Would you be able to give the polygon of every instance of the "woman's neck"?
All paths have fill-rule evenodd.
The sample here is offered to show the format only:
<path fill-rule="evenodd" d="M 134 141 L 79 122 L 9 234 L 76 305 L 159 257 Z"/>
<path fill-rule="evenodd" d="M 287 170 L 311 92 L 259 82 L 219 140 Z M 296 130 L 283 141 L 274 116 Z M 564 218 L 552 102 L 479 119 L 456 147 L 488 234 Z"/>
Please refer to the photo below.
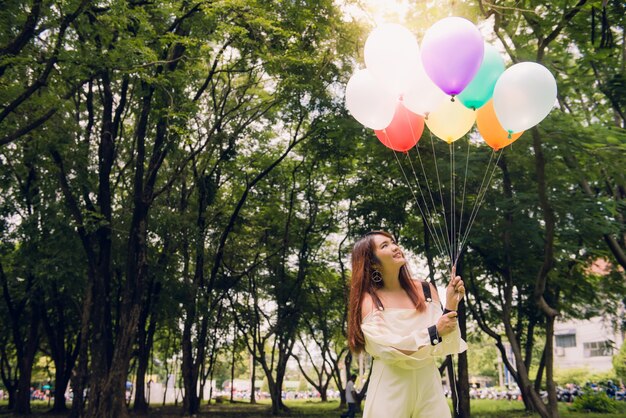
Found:
<path fill-rule="evenodd" d="M 402 287 L 400 283 L 399 276 L 399 269 L 394 271 L 382 271 L 381 273 L 383 280 L 383 288 L 388 291 L 392 292 L 402 290 Z"/>

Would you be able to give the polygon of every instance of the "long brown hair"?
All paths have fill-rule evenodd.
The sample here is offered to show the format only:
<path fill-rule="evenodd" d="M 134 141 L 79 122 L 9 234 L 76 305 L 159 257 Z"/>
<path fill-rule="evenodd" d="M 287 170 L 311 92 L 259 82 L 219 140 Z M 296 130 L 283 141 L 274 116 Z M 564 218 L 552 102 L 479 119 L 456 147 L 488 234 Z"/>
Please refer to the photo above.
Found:
<path fill-rule="evenodd" d="M 382 282 L 378 284 L 372 280 L 373 266 L 377 261 L 374 251 L 375 246 L 373 238 L 376 235 L 381 235 L 394 240 L 392 235 L 384 231 L 372 231 L 360 238 L 354 245 L 351 257 L 352 270 L 348 311 L 348 342 L 350 350 L 355 353 L 361 352 L 364 348 L 365 342 L 363 333 L 361 329 L 361 307 L 364 294 L 369 294 L 378 307 L 383 305 L 375 290 L 382 287 Z M 399 281 L 418 311 L 423 311 L 426 307 L 423 292 L 420 288 L 415 286 L 405 263 L 399 270 Z"/>

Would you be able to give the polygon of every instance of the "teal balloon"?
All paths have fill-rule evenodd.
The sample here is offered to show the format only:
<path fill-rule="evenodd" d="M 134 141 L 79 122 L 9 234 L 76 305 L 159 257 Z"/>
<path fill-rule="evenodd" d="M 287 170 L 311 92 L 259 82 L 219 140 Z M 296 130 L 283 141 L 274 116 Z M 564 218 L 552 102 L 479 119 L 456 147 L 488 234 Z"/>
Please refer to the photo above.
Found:
<path fill-rule="evenodd" d="M 458 96 L 459 100 L 467 107 L 475 110 L 481 107 L 489 101 L 492 97 L 495 85 L 499 77 L 505 70 L 505 65 L 503 60 L 498 51 L 491 45 L 485 44 L 483 62 L 476 75 L 470 83 Z"/>

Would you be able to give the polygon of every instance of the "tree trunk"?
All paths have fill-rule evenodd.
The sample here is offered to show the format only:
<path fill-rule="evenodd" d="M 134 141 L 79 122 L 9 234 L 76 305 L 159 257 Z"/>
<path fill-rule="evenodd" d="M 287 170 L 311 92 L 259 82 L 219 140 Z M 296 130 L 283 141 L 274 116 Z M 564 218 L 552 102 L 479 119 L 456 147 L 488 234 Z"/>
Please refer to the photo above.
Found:
<path fill-rule="evenodd" d="M 147 413 L 148 409 L 148 403 L 145 394 L 145 379 L 149 361 L 150 348 L 142 347 L 138 356 L 135 389 L 135 393 L 133 409 L 134 412 L 142 415 Z"/>
<path fill-rule="evenodd" d="M 146 398 L 145 393 L 145 380 L 150 360 L 156 328 L 155 306 L 159 296 L 161 287 L 159 283 L 154 284 L 154 277 L 152 277 L 147 297 L 147 301 L 139 325 L 139 334 L 138 339 L 140 347 L 137 360 L 137 367 L 135 391 L 135 402 L 132 409 L 139 414 L 146 414 L 148 410 L 149 402 Z M 145 331 L 146 321 L 149 317 L 148 331 Z M 160 262 L 161 268 L 163 262 Z"/>
<path fill-rule="evenodd" d="M 272 405 L 271 406 L 271 410 L 273 415 L 278 415 L 280 412 L 280 404 L 282 403 L 281 398 L 281 388 L 272 382 L 268 381 L 268 384 L 270 392 L 271 401 Z"/>
<path fill-rule="evenodd" d="M 324 388 L 318 389 L 320 396 L 321 402 L 327 402 L 328 400 L 327 392 L 327 388 L 326 387 L 322 387 Z"/>
<path fill-rule="evenodd" d="M 185 414 L 190 415 L 196 414 L 199 409 L 199 400 L 197 395 L 196 386 L 198 378 L 197 374 L 195 372 L 195 367 L 193 359 L 191 333 L 192 324 L 187 322 L 186 320 L 182 338 L 183 352 L 183 356 L 181 368 L 181 372 L 185 393 L 183 399 L 183 409 Z"/>
<path fill-rule="evenodd" d="M 541 382 L 543 378 L 543 374 L 545 369 L 546 357 L 546 351 L 547 347 L 544 346 L 544 350 L 543 350 L 537 374 L 535 381 L 535 390 L 540 393 L 541 387 Z"/>
<path fill-rule="evenodd" d="M 73 396 L 70 418 L 78 418 L 83 414 L 85 398 L 84 391 L 87 386 L 88 352 L 88 345 L 90 337 L 90 327 L 93 295 L 94 271 L 91 265 L 89 265 L 88 272 L 88 282 L 85 288 L 81 317 L 81 329 L 79 338 L 77 343 L 79 346 L 77 367 L 72 373 L 71 384 Z"/>
<path fill-rule="evenodd" d="M 97 245 L 99 253 L 97 257 L 97 268 L 94 276 L 92 321 L 90 375 L 87 416 L 94 418 L 106 417 L 111 410 L 111 390 L 109 381 L 113 355 L 113 334 L 111 317 L 112 243 L 112 233 L 111 229 L 112 215 L 111 171 L 113 165 L 115 149 L 114 142 L 113 107 L 113 94 L 111 90 L 111 83 L 108 72 L 102 72 L 102 107 L 100 141 L 98 151 L 98 203 L 103 220 L 96 231 Z"/>
<path fill-rule="evenodd" d="M 285 369 L 279 366 L 277 369 L 277 378 L 275 382 L 276 384 L 276 388 L 275 392 L 277 395 L 278 401 L 277 405 L 278 407 L 277 411 L 280 412 L 280 411 L 285 412 L 289 412 L 289 410 L 283 402 L 282 395 L 283 384 L 284 384 Z"/>
<path fill-rule="evenodd" d="M 279 350 L 276 366 L 275 377 L 272 376 L 272 372 L 263 358 L 259 359 L 266 375 L 272 403 L 271 409 L 273 415 L 277 415 L 283 412 L 289 412 L 289 408 L 287 408 L 282 401 L 282 390 L 287 361 L 291 355 L 291 349 L 294 345 L 292 344 L 285 350 Z M 286 353 L 283 351 L 289 351 Z M 278 345 L 281 346 L 280 342 Z"/>
<path fill-rule="evenodd" d="M 452 391 L 457 396 L 452 398 L 453 402 L 454 414 L 456 418 L 470 418 L 469 377 L 467 355 L 467 351 L 458 355 L 456 382 Z M 467 328 L 466 330 L 467 316 L 466 307 L 464 301 L 461 301 L 458 306 L 458 322 L 461 336 L 465 341 L 467 338 Z M 458 275 L 463 276 L 463 270 L 464 266 L 462 253 L 458 258 L 456 271 Z M 448 366 L 448 371 L 454 372 L 452 359 L 451 357 Z M 450 382 L 452 387 L 453 382 Z"/>
<path fill-rule="evenodd" d="M 25 357 L 21 360 L 19 377 L 16 391 L 15 414 L 20 415 L 30 415 L 30 388 L 32 372 L 32 367 L 34 359 L 34 355 L 31 359 Z"/>
<path fill-rule="evenodd" d="M 531 131 L 533 140 L 533 149 L 535 153 L 535 162 L 539 201 L 545 226 L 544 261 L 538 272 L 534 292 L 534 298 L 538 307 L 546 317 L 546 378 L 549 404 L 548 405 L 546 418 L 560 418 L 556 401 L 556 388 L 553 381 L 553 331 L 554 321 L 559 312 L 549 306 L 544 296 L 546 291 L 548 275 L 554 266 L 554 244 L 556 219 L 548 197 L 547 186 L 545 176 L 545 160 L 542 148 L 541 138 L 538 130 L 535 126 Z"/>
<path fill-rule="evenodd" d="M 65 413 L 67 410 L 65 395 L 66 390 L 69 382 L 69 374 L 67 369 L 55 369 L 54 398 L 53 409 L 49 412 L 60 413 Z"/>
<path fill-rule="evenodd" d="M 450 385 L 452 405 L 454 410 L 454 416 L 456 417 L 460 416 L 458 414 L 459 409 L 457 404 L 459 399 L 458 386 L 456 379 L 456 376 L 454 370 L 454 366 L 451 355 L 447 355 L 446 369 Z M 435 382 L 436 384 L 440 384 L 440 382 Z"/>
<path fill-rule="evenodd" d="M 255 389 L 256 370 L 255 369 L 256 363 L 254 354 L 252 354 L 250 362 L 251 362 L 251 380 L 250 384 L 251 389 L 250 394 L 250 403 L 252 404 L 256 404 Z M 253 342 L 255 337 L 256 336 L 253 336 Z M 256 326 L 254 329 L 256 330 Z"/>
<path fill-rule="evenodd" d="M 8 396 L 8 402 L 7 409 L 11 411 L 15 409 L 17 393 L 17 386 L 14 386 L 10 388 L 7 388 Z"/>
<path fill-rule="evenodd" d="M 519 345 L 514 332 L 510 324 L 510 319 L 506 319 L 504 320 L 507 337 L 510 343 L 515 358 L 516 374 L 517 378 L 515 379 L 523 396 L 537 413 L 538 413 L 544 418 L 550 418 L 549 412 L 538 393 L 534 389 L 533 383 L 530 378 L 521 354 L 521 348 Z"/>
<path fill-rule="evenodd" d="M 79 349 L 80 339 L 80 332 L 76 338 L 73 351 L 70 344 L 66 344 L 66 334 L 73 332 L 67 327 L 64 309 L 66 305 L 59 294 L 53 291 L 53 301 L 48 308 L 43 302 L 41 305 L 41 312 L 43 320 L 43 327 L 45 331 L 50 349 L 51 355 L 55 365 L 54 402 L 51 412 L 62 413 L 67 411 L 65 396 L 65 392 L 73 369 L 75 365 Z M 52 320 L 48 315 L 47 308 L 56 310 L 56 320 Z"/>
<path fill-rule="evenodd" d="M 32 305 L 32 311 L 28 339 L 24 344 L 22 351 L 22 356 L 18 356 L 19 372 L 19 376 L 17 385 L 15 409 L 15 414 L 24 415 L 30 414 L 30 389 L 32 373 L 32 369 L 39 343 L 39 333 L 40 311 L 41 310 Z M 35 292 L 35 300 L 39 297 L 38 292 Z M 15 343 L 18 344 L 17 340 Z"/>
<path fill-rule="evenodd" d="M 120 326 L 112 361 L 111 366 L 105 380 L 98 385 L 101 390 L 95 400 L 92 400 L 92 392 L 90 392 L 89 410 L 94 412 L 89 417 L 106 418 L 129 417 L 128 408 L 126 402 L 126 383 L 132 350 L 132 346 L 139 315 L 139 307 L 135 306 L 128 314 L 123 314 L 120 322 Z"/>
<path fill-rule="evenodd" d="M 230 397 L 230 402 L 233 403 L 234 393 L 234 383 L 235 373 L 236 351 L 236 339 L 237 337 L 236 326 L 234 327 L 233 342 L 232 348 L 231 367 L 231 374 Z"/>
<path fill-rule="evenodd" d="M 469 378 L 467 352 L 463 352 L 458 355 L 457 378 L 457 391 L 459 398 L 458 410 L 456 410 L 456 418 L 468 418 L 471 416 L 470 409 Z M 459 324 L 462 338 L 466 340 L 467 338 L 466 323 L 467 318 L 465 303 L 461 302 L 458 308 Z"/>
<path fill-rule="evenodd" d="M 199 412 L 200 406 L 200 399 L 197 393 L 200 366 L 204 361 L 204 346 L 206 342 L 206 330 L 209 312 L 204 312 L 203 316 L 199 315 L 196 306 L 198 293 L 206 292 L 210 294 L 210 290 L 206 290 L 204 273 L 205 269 L 204 244 L 206 233 L 206 210 L 208 203 L 208 187 L 207 178 L 196 175 L 195 184 L 198 189 L 197 213 L 196 220 L 195 263 L 195 268 L 191 286 L 190 298 L 184 325 L 183 336 L 183 363 L 182 370 L 185 393 L 183 400 L 183 409 L 186 414 L 193 415 Z M 200 331 L 197 335 L 196 342 L 196 356 L 193 355 L 192 329 L 197 322 L 199 317 L 201 317 Z"/>
<path fill-rule="evenodd" d="M 548 395 L 548 408 L 550 412 L 550 416 L 554 418 L 559 418 L 558 403 L 556 392 L 556 386 L 553 377 L 553 357 L 554 349 L 553 345 L 554 337 L 554 327 L 555 317 L 551 316 L 546 319 L 546 342 L 545 349 L 546 359 L 545 364 L 546 380 L 546 384 Z"/>

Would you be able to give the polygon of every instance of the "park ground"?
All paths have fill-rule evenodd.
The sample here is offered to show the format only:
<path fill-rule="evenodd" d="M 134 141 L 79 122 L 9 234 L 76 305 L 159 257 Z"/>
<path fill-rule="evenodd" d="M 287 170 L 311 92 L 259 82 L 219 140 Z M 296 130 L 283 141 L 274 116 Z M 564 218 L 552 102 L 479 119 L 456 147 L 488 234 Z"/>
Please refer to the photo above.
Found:
<path fill-rule="evenodd" d="M 471 400 L 471 418 L 515 418 L 519 417 L 532 418 L 539 417 L 539 414 L 527 415 L 524 410 L 522 402 L 518 401 L 486 400 Z M 198 417 L 227 418 L 272 418 L 269 402 L 261 402 L 255 405 L 243 403 L 212 405 L 203 407 Z M 287 406 L 292 409 L 290 413 L 279 417 L 337 418 L 342 411 L 338 409 L 339 405 L 338 401 L 332 401 L 324 404 L 317 401 L 286 401 Z M 568 404 L 559 403 L 561 418 L 626 418 L 626 403 L 620 413 L 612 414 L 605 414 L 585 412 L 575 412 L 571 411 Z M 182 416 L 180 406 L 168 405 L 162 407 L 151 407 L 148 417 L 170 418 Z M 58 418 L 65 417 L 65 415 L 52 415 L 46 412 L 48 408 L 46 403 L 35 403 L 33 407 L 33 413 L 30 417 L 39 418 Z M 1 403 L 0 408 L 0 417 L 6 418 L 15 416 L 6 410 L 6 403 Z M 362 415 L 357 414 L 357 418 Z"/>

